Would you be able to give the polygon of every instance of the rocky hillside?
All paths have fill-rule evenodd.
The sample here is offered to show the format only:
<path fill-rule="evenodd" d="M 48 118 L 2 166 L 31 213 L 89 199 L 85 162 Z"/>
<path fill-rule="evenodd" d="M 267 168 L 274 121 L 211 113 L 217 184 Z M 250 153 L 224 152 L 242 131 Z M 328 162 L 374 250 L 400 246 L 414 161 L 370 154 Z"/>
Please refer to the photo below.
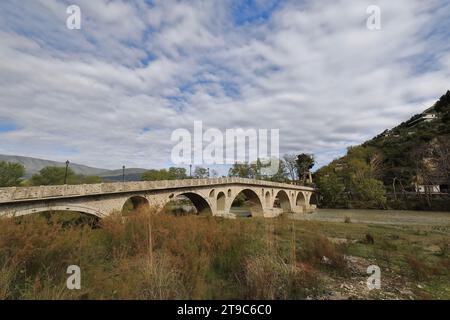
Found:
<path fill-rule="evenodd" d="M 315 178 L 322 195 L 322 204 L 329 207 L 391 208 L 414 209 L 450 208 L 450 202 L 446 196 L 449 192 L 450 178 L 450 90 L 438 100 L 438 101 L 423 112 L 414 116 L 408 120 L 393 128 L 386 130 L 372 139 L 358 146 L 350 147 L 346 155 L 334 161 L 318 170 Z"/>
<path fill-rule="evenodd" d="M 391 185 L 394 178 L 398 179 L 406 185 L 410 185 L 415 183 L 422 184 L 448 184 L 450 163 L 449 165 L 448 151 L 450 140 L 450 90 L 433 105 L 422 113 L 416 115 L 392 129 L 386 131 L 369 141 L 365 142 L 362 146 L 372 148 L 378 151 L 383 160 L 380 167 L 382 180 L 385 185 Z"/>

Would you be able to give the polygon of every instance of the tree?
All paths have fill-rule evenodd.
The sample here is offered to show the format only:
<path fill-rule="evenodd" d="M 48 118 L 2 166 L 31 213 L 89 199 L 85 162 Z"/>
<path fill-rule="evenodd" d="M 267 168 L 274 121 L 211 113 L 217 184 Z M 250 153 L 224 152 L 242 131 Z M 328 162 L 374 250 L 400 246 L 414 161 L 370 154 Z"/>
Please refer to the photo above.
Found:
<path fill-rule="evenodd" d="M 170 167 L 168 171 L 169 180 L 175 180 L 186 179 L 187 177 L 187 173 L 185 168 L 174 167 Z"/>
<path fill-rule="evenodd" d="M 304 183 L 305 179 L 305 174 L 309 172 L 315 164 L 315 160 L 313 155 L 303 153 L 303 154 L 298 155 L 296 161 L 297 166 L 298 176 Z"/>
<path fill-rule="evenodd" d="M 447 137 L 445 138 L 439 138 L 436 144 L 434 144 L 434 151 L 436 158 L 436 168 L 440 175 L 443 180 L 446 181 L 447 185 L 450 185 L 450 142 Z"/>
<path fill-rule="evenodd" d="M 18 163 L 13 163 L 2 161 L 0 161 L 0 187 L 9 187 L 21 185 L 20 184 L 22 180 L 20 179 L 23 177 L 25 173 L 25 169 L 23 165 Z"/>
<path fill-rule="evenodd" d="M 169 174 L 167 170 L 165 169 L 158 170 L 154 169 L 152 169 L 147 171 L 142 174 L 141 179 L 143 181 L 154 181 L 169 180 Z"/>
<path fill-rule="evenodd" d="M 297 158 L 297 156 L 293 154 L 285 154 L 283 157 L 284 166 L 289 177 L 291 181 L 294 181 L 298 179 Z"/>
<path fill-rule="evenodd" d="M 210 177 L 217 178 L 219 174 L 218 173 L 214 168 L 213 170 L 212 170 L 210 175 L 212 176 Z"/>
<path fill-rule="evenodd" d="M 196 167 L 194 171 L 194 177 L 199 179 L 202 178 L 208 178 L 209 174 L 208 173 L 208 169 L 203 167 Z"/>
<path fill-rule="evenodd" d="M 289 181 L 288 172 L 288 171 L 286 168 L 286 166 L 285 161 L 281 160 L 279 163 L 279 168 L 276 174 L 273 175 L 263 179 L 266 180 L 267 180 L 275 182 L 279 182 L 284 183 Z"/>
<path fill-rule="evenodd" d="M 101 177 L 97 176 L 88 176 L 78 175 L 77 174 L 76 179 L 77 184 L 93 184 L 102 183 L 103 181 Z"/>
<path fill-rule="evenodd" d="M 33 175 L 31 178 L 31 184 L 36 186 L 41 185 L 60 185 L 64 184 L 65 176 L 66 169 L 63 167 L 59 167 L 49 166 L 40 170 L 38 174 Z M 71 168 L 67 168 L 67 184 L 78 184 L 78 179 L 74 172 Z"/>
<path fill-rule="evenodd" d="M 346 207 L 348 199 L 345 193 L 346 188 L 344 183 L 334 171 L 328 168 L 324 168 L 317 174 L 316 185 L 322 200 L 321 203 L 324 207 Z"/>
<path fill-rule="evenodd" d="M 270 167 L 272 163 L 264 163 L 258 159 L 257 161 L 250 164 L 248 163 L 235 163 L 229 170 L 228 177 L 236 177 L 252 179 L 261 179 L 270 181 L 285 182 L 288 180 L 285 166 L 284 161 L 280 160 L 279 163 L 278 171 L 270 176 L 264 176 L 264 168 Z M 271 161 L 277 160 L 275 157 Z"/>
<path fill-rule="evenodd" d="M 250 178 L 254 176 L 253 170 L 251 166 L 247 163 L 235 163 L 229 170 L 229 171 L 228 175 L 231 177 Z"/>
<path fill-rule="evenodd" d="M 353 180 L 353 188 L 355 193 L 355 197 L 356 201 L 360 201 L 362 203 L 362 207 L 367 208 L 376 208 L 385 209 L 387 201 L 385 195 L 386 191 L 384 186 L 382 182 L 378 180 L 372 178 L 364 177 L 359 177 Z"/>
<path fill-rule="evenodd" d="M 263 166 L 263 165 L 260 160 L 259 160 L 254 163 L 251 164 L 247 163 L 235 163 L 232 168 L 229 169 L 229 174 L 227 174 L 231 177 L 236 177 L 252 179 L 260 179 L 261 177 L 260 173 Z"/>

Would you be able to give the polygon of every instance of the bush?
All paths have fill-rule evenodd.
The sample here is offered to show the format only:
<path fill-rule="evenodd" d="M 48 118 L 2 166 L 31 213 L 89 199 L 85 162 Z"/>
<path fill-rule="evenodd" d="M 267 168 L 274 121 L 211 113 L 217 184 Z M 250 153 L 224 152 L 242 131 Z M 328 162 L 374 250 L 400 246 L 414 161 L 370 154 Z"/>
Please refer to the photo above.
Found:
<path fill-rule="evenodd" d="M 300 252 L 300 256 L 303 262 L 310 263 L 317 266 L 323 266 L 331 268 L 331 270 L 340 273 L 347 274 L 348 270 L 348 266 L 343 253 L 342 252 L 342 247 L 338 247 L 325 237 L 321 236 L 317 238 L 304 241 L 303 245 Z"/>
<path fill-rule="evenodd" d="M 433 276 L 440 275 L 448 271 L 444 268 L 441 267 L 445 265 L 445 260 L 441 261 L 441 265 L 432 265 L 434 266 L 429 265 L 419 257 L 415 255 L 411 254 L 407 256 L 406 255 L 405 259 L 410 269 L 412 276 L 417 280 L 423 281 L 431 279 Z"/>
<path fill-rule="evenodd" d="M 365 236 L 365 243 L 370 244 L 374 245 L 373 244 L 375 243 L 374 238 L 370 233 L 367 233 Z"/>
<path fill-rule="evenodd" d="M 305 299 L 309 295 L 317 293 L 319 282 L 318 277 L 311 267 L 305 264 L 297 265 L 286 264 L 280 257 L 265 255 L 256 256 L 247 260 L 245 266 L 245 284 L 247 292 L 246 298 L 253 299 L 273 300 L 274 299 Z"/>

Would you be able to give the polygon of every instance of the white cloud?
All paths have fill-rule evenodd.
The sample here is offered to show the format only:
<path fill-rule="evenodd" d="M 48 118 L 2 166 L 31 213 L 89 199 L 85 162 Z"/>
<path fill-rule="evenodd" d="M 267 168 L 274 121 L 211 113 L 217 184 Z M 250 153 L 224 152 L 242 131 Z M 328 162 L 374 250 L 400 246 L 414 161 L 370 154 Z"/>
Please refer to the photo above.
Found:
<path fill-rule="evenodd" d="M 63 160 L 70 155 L 72 161 L 103 167 L 116 168 L 125 163 L 129 166 L 160 167 L 170 163 L 170 133 L 178 127 L 192 129 L 194 120 L 202 120 L 204 125 L 221 129 L 239 127 L 280 128 L 282 152 L 315 152 L 321 165 L 342 153 L 349 144 L 357 144 L 425 108 L 448 89 L 450 71 L 447 23 L 443 12 L 450 12 L 447 1 L 330 1 L 325 4 L 311 1 L 287 1 L 266 17 L 235 25 L 235 1 L 155 1 L 154 6 L 141 1 L 78 1 L 83 16 L 82 31 L 65 29 L 67 1 L 1 1 L 0 13 L 0 117 L 16 124 L 18 130 L 0 133 L 0 152 Z M 376 3 L 382 10 L 382 30 L 370 32 L 366 27 L 366 6 Z M 260 1 L 258 10 L 272 9 L 273 1 Z M 250 15 L 251 11 L 243 9 L 242 15 Z"/>

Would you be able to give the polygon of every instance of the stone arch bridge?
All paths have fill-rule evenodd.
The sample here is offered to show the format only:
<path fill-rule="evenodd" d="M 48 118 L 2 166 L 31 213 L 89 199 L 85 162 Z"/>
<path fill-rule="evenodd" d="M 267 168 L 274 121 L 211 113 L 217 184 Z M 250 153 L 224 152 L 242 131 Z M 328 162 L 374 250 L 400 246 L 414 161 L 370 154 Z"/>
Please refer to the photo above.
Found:
<path fill-rule="evenodd" d="M 164 181 L 109 183 L 82 185 L 68 185 L 0 188 L 0 216 L 19 216 L 47 211 L 77 211 L 100 217 L 104 217 L 115 211 L 121 211 L 127 201 L 131 200 L 134 207 L 143 206 L 163 206 L 172 200 L 180 196 L 187 197 L 193 204 L 199 214 L 228 217 L 236 217 L 231 211 L 232 203 L 241 192 L 246 196 L 249 209 L 252 216 L 269 217 L 274 217 L 284 213 L 300 213 L 313 210 L 317 207 L 311 203 L 315 189 L 309 187 L 257 180 L 238 178 L 219 178 L 215 179 L 192 179 Z"/>

